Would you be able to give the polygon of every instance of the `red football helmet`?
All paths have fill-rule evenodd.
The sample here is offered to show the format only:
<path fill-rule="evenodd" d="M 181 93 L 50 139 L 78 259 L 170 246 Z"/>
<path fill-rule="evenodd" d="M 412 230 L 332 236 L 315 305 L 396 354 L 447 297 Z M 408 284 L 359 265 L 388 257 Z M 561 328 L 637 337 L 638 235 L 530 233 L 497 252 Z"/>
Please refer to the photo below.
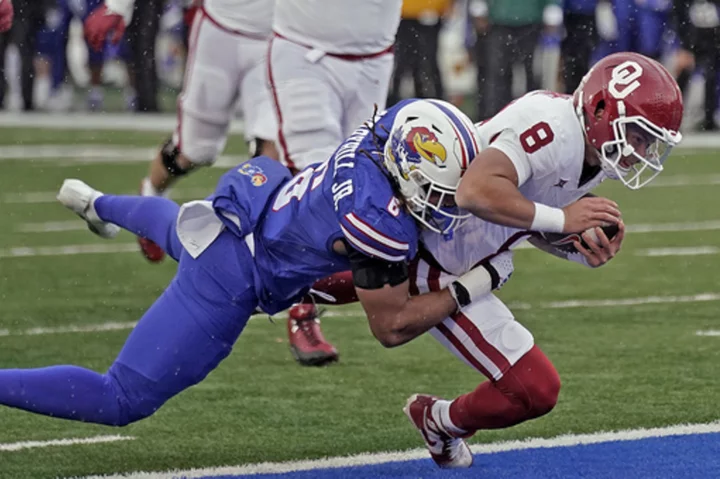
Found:
<path fill-rule="evenodd" d="M 588 139 L 599 152 L 603 169 L 609 178 L 619 179 L 631 189 L 637 189 L 647 184 L 663 170 L 663 164 L 673 147 L 682 140 L 679 130 L 683 114 L 682 94 L 675 80 L 663 66 L 654 60 L 636 53 L 623 52 L 610 55 L 600 60 L 585 76 L 574 94 L 574 103 L 576 111 Z M 628 127 L 647 142 L 643 153 L 628 141 Z"/>

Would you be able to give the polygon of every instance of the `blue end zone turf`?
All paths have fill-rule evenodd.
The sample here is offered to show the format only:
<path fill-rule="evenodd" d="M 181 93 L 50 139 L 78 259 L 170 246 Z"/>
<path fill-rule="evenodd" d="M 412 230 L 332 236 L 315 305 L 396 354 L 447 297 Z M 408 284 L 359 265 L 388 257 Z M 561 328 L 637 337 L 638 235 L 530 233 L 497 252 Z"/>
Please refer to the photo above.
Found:
<path fill-rule="evenodd" d="M 676 436 L 629 441 L 620 441 L 578 446 L 535 449 L 476 455 L 474 466 L 470 469 L 451 471 L 440 471 L 429 459 L 376 465 L 329 469 L 318 469 L 293 473 L 232 476 L 220 476 L 229 479 L 249 478 L 262 479 L 331 479 L 352 478 L 375 479 L 382 478 L 405 479 L 455 478 L 530 479 L 546 478 L 551 479 L 583 478 L 604 479 L 653 479 L 666 478 L 679 479 L 720 478 L 720 433 Z"/>

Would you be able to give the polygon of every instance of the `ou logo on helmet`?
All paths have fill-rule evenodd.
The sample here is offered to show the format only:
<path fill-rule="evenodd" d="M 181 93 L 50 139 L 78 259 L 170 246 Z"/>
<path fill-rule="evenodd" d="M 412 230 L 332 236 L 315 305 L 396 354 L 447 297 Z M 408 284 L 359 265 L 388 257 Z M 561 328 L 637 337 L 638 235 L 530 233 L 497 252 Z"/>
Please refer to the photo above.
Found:
<path fill-rule="evenodd" d="M 616 66 L 612 71 L 612 76 L 609 85 L 609 91 L 612 96 L 619 100 L 625 99 L 629 95 L 640 87 L 640 83 L 638 80 L 642 75 L 643 71 L 642 67 L 636 62 L 632 61 L 626 61 L 621 64 Z"/>

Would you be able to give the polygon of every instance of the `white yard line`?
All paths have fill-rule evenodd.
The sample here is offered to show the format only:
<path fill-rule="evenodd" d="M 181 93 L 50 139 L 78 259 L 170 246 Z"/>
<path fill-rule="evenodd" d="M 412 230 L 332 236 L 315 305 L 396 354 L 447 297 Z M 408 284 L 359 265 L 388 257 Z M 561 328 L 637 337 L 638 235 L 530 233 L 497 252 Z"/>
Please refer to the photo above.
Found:
<path fill-rule="evenodd" d="M 648 188 L 684 187 L 687 186 L 707 186 L 720 185 L 720 175 L 676 175 L 662 176 L 662 175 L 646 186 Z"/>
<path fill-rule="evenodd" d="M 68 220 L 66 221 L 34 222 L 30 223 L 23 223 L 19 224 L 15 227 L 15 231 L 21 233 L 40 233 L 55 232 L 78 231 L 87 230 L 87 223 L 79 220 Z"/>
<path fill-rule="evenodd" d="M 34 204 L 57 203 L 56 199 L 57 191 L 35 191 L 37 192 L 17 193 L 8 193 L 2 196 L 2 202 L 9 204 Z M 200 188 L 199 186 L 194 188 L 182 188 L 170 191 L 169 197 L 172 199 L 195 199 L 204 198 L 213 192 L 213 187 Z M 138 195 L 138 190 L 128 190 L 123 192 L 116 193 L 122 195 Z"/>
<path fill-rule="evenodd" d="M 152 132 L 160 132 L 168 134 L 176 128 L 177 116 L 173 114 L 146 114 L 112 113 L 92 114 L 84 113 L 47 113 L 35 112 L 31 114 L 25 114 L 18 112 L 3 112 L 0 116 L 0 127 L 16 127 L 38 129 L 61 130 L 99 130 Z M 231 122 L 230 129 L 231 133 L 243 133 L 243 123 L 241 119 L 236 119 Z"/>
<path fill-rule="evenodd" d="M 699 330 L 694 333 L 698 336 L 713 337 L 720 337 L 720 330 Z"/>
<path fill-rule="evenodd" d="M 0 443 L 0 452 L 12 452 L 35 448 L 41 448 L 53 446 L 69 446 L 78 445 L 97 444 L 133 440 L 136 438 L 131 436 L 109 435 L 104 435 L 85 438 L 73 438 L 52 440 L 40 441 L 27 441 L 12 443 Z"/>
<path fill-rule="evenodd" d="M 669 232 L 700 231 L 720 230 L 720 220 L 707 220 L 709 221 L 693 222 L 665 223 L 637 224 L 631 224 L 627 226 L 626 231 L 629 233 L 646 233 Z"/>
<path fill-rule="evenodd" d="M 132 473 L 100 476 L 89 476 L 84 479 L 119 479 L 128 478 L 147 479 L 196 478 L 207 476 L 277 474 L 300 471 L 384 464 L 389 462 L 425 459 L 429 457 L 426 449 L 414 449 L 400 452 L 369 453 L 342 457 L 334 457 L 312 460 L 295 461 L 280 463 L 266 463 L 161 472 L 145 472 L 141 471 Z M 601 432 L 589 434 L 570 434 L 549 438 L 531 438 L 524 440 L 472 445 L 471 449 L 474 454 L 485 454 L 532 449 L 556 448 L 624 441 L 634 441 L 653 438 L 716 433 L 720 432 L 720 422 L 706 424 L 680 425 L 658 428 L 625 430 L 614 432 Z"/>
<path fill-rule="evenodd" d="M 656 257 L 673 256 L 687 256 L 710 255 L 714 255 L 720 253 L 720 248 L 712 246 L 699 246 L 697 247 L 675 247 L 655 248 L 643 249 L 635 251 L 635 255 L 640 256 Z"/>
<path fill-rule="evenodd" d="M 99 145 L 95 144 L 79 145 L 33 145 L 11 146 L 0 146 L 0 161 L 7 160 L 25 160 L 30 162 L 47 161 L 54 161 L 53 166 L 70 166 L 79 164 L 124 163 L 148 163 L 157 154 L 157 148 L 138 148 L 110 145 Z M 248 157 L 240 155 L 221 155 L 212 167 L 228 168 L 243 162 Z"/>
<path fill-rule="evenodd" d="M 632 306 L 653 304 L 692 303 L 697 302 L 720 301 L 720 294 L 716 293 L 702 293 L 702 294 L 679 296 L 656 296 L 620 299 L 582 300 L 577 300 L 557 301 L 545 303 L 538 305 L 532 305 L 532 308 L 563 309 L 576 308 L 585 308 L 627 306 Z"/>
<path fill-rule="evenodd" d="M 126 330 L 134 328 L 137 323 L 136 321 L 129 321 L 127 322 L 109 322 L 97 324 L 81 325 L 73 325 L 58 327 L 37 327 L 21 330 L 16 330 L 0 329 L 0 337 L 17 336 L 31 336 L 76 333 L 85 333 Z"/>
<path fill-rule="evenodd" d="M 0 258 L 36 257 L 39 256 L 63 256 L 89 254 L 124 253 L 139 251 L 136 243 L 109 243 L 56 246 L 26 247 L 17 247 L 5 249 L 0 249 Z"/>

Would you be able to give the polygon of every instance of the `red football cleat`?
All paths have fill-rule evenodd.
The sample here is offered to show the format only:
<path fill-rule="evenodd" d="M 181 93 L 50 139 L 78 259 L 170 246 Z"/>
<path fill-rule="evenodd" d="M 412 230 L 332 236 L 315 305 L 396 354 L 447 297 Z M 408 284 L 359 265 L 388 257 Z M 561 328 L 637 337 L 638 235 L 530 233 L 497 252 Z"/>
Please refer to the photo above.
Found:
<path fill-rule="evenodd" d="M 140 247 L 142 253 L 145 258 L 149 261 L 153 263 L 157 263 L 162 262 L 165 256 L 165 253 L 162 248 L 152 241 L 148 239 L 140 237 L 137 237 L 138 243 Z"/>
<path fill-rule="evenodd" d="M 298 363 L 305 366 L 321 366 L 338 360 L 338 353 L 335 347 L 328 343 L 325 339 L 320 328 L 319 314 L 314 304 L 299 304 L 290 308 L 287 326 L 291 352 Z"/>
<path fill-rule="evenodd" d="M 432 407 L 439 398 L 435 396 L 416 394 L 409 398 L 403 410 L 415 427 L 419 430 L 434 461 L 441 468 L 467 468 L 471 466 L 473 461 L 473 456 L 465 440 L 448 434 L 432 416 Z"/>
<path fill-rule="evenodd" d="M 138 235 L 137 240 L 142 254 L 147 260 L 153 263 L 158 263 L 164 260 L 165 254 L 164 250 L 154 242 L 146 238 L 140 237 Z M 140 195 L 149 196 L 146 192 L 145 183 L 146 180 L 141 180 Z"/>

